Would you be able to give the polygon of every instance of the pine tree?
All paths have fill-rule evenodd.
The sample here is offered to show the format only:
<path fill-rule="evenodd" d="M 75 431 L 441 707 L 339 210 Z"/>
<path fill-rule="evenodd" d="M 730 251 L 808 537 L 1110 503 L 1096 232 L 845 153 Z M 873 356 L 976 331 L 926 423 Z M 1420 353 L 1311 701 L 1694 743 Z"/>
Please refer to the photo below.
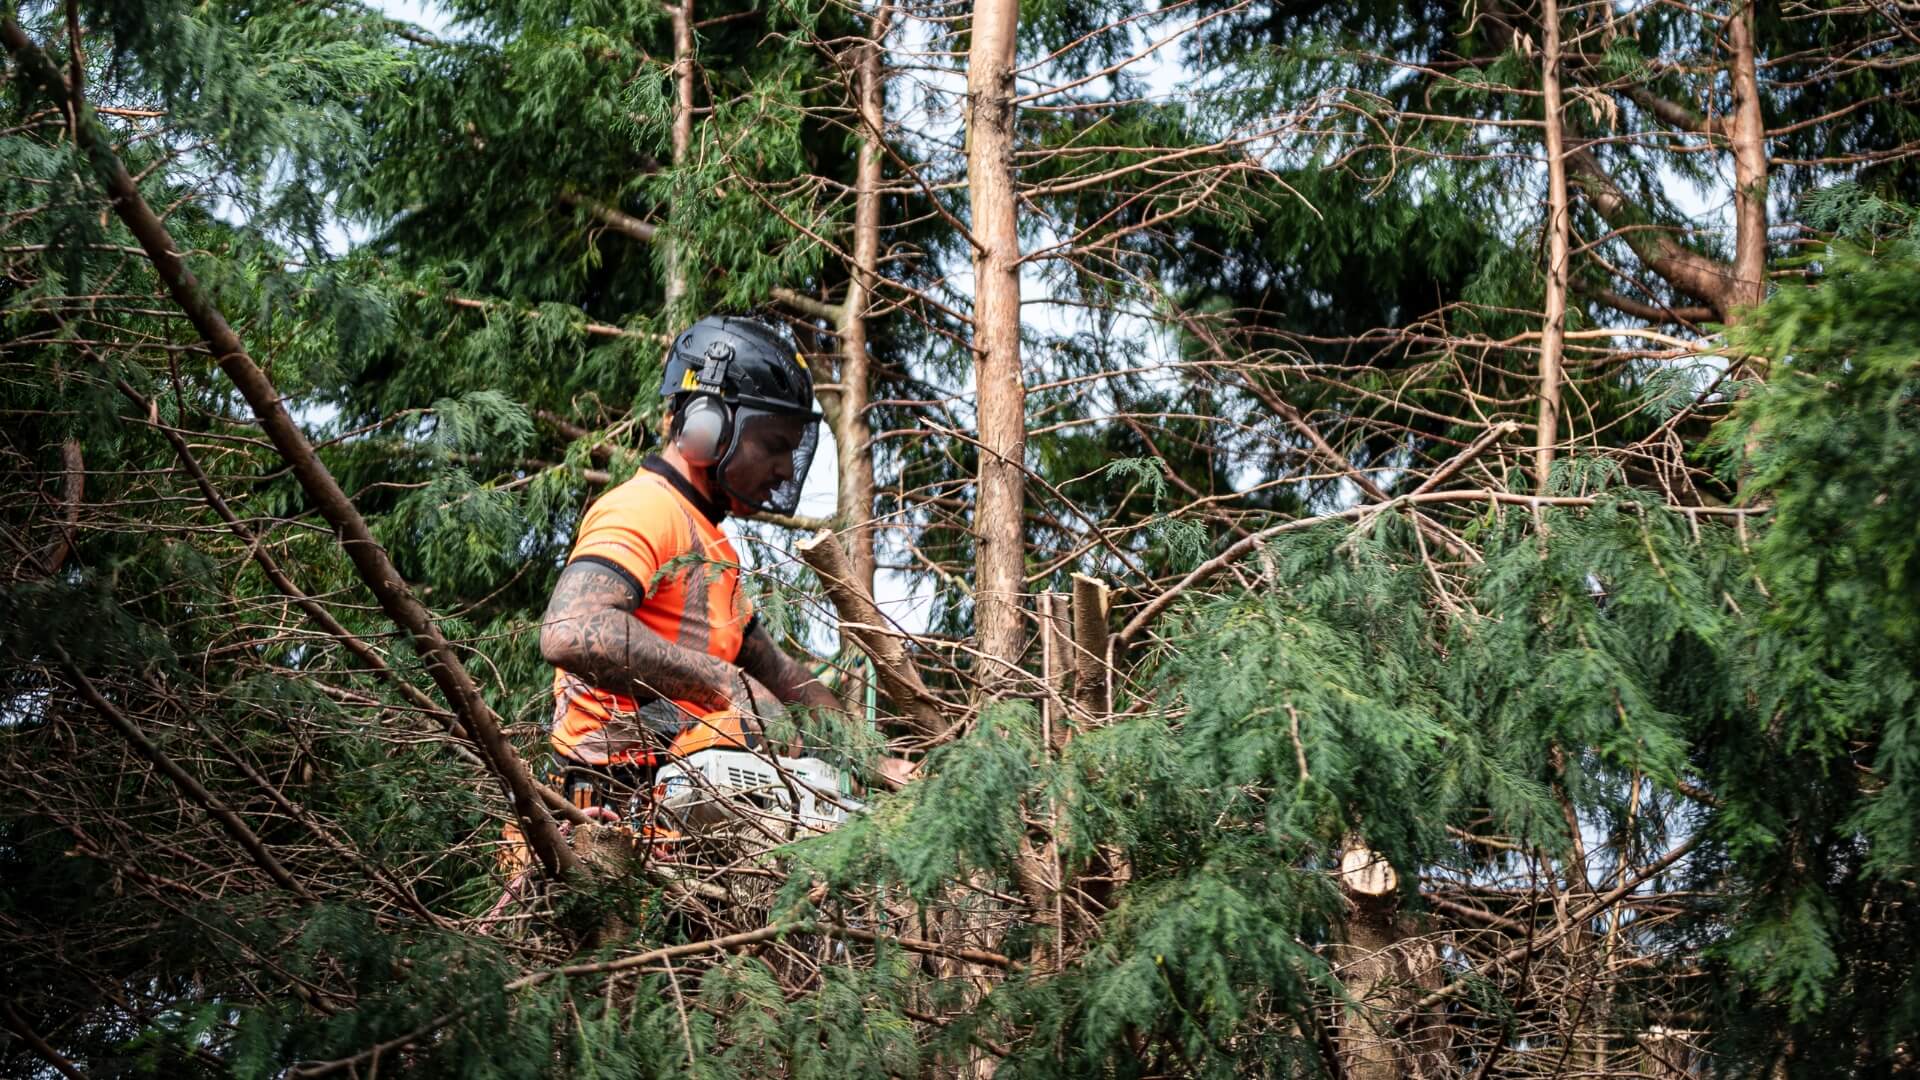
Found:
<path fill-rule="evenodd" d="M 19 563 L 1 591 L 4 1069 L 8 1074 L 417 1075 L 1899 1075 L 1917 1029 L 1914 517 L 1920 508 L 1908 46 L 1862 11 L 1398 5 L 653 8 L 471 1 L 441 37 L 349 4 L 35 6 L 5 20 L 5 536 Z M 874 687 L 836 747 L 855 763 L 885 735 L 922 761 L 922 777 L 824 836 L 703 837 L 677 865 L 622 859 L 526 783 L 546 702 L 530 630 L 584 502 L 632 470 L 654 424 L 659 336 L 711 306 L 776 313 L 839 375 L 843 476 L 868 469 L 824 540 L 761 532 L 763 610 L 833 619 Z M 1693 234 L 1662 173 L 1706 178 L 1727 164 L 1731 235 Z M 936 591 L 932 632 L 895 637 L 870 600 L 888 574 Z M 523 877 L 501 866 L 505 824 L 574 830 Z M 1139 74 L 1167 38 L 1195 82 L 1164 92 Z M 1567 283 L 1552 273 L 1554 207 L 1565 204 Z M 1565 301 L 1562 360 L 1542 357 L 1557 297 Z M 342 253 L 328 231 L 342 216 L 368 231 Z M 1557 435 L 1530 428 L 1558 385 Z"/>

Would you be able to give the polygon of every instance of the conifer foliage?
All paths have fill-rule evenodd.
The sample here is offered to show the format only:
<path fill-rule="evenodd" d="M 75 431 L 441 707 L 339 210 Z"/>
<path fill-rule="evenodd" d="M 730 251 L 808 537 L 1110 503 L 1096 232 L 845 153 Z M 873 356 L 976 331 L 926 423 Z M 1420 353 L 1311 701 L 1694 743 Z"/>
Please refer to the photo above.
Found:
<path fill-rule="evenodd" d="M 1311 3 L 581 3 L 455 0 L 432 32 L 360 3 L 70 0 L 0 8 L 1 530 L 13 567 L 0 582 L 0 1074 L 30 1076 L 687 1076 L 1884 1077 L 1920 1071 L 1920 236 L 1910 11 L 1888 4 Z M 824 833 L 776 817 L 687 827 L 671 853 L 592 822 L 542 784 L 549 674 L 537 657 L 538 616 L 584 508 L 654 445 L 663 336 L 710 309 L 785 320 L 814 368 L 835 446 L 833 505 L 739 525 L 760 616 L 842 694 L 845 715 L 791 717 L 793 732 L 857 775 L 883 750 L 917 760 L 918 776 Z"/>

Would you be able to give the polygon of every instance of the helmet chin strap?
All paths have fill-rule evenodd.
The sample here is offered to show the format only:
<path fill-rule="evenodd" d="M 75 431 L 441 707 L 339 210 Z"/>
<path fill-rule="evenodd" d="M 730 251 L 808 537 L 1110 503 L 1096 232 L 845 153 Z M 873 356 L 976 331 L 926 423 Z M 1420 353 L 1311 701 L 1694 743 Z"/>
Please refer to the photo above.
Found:
<path fill-rule="evenodd" d="M 732 445 L 722 445 L 716 447 L 713 460 L 708 464 L 692 466 L 703 474 L 710 500 L 719 507 L 732 514 L 732 494 L 724 478 L 724 470 L 732 458 Z"/>
<path fill-rule="evenodd" d="M 724 460 L 705 467 L 707 485 L 715 503 L 732 513 L 734 499 L 730 490 L 724 481 L 721 472 Z"/>
<path fill-rule="evenodd" d="M 724 482 L 721 471 L 726 457 L 723 450 L 722 460 L 709 465 L 699 465 L 689 458 L 678 437 L 674 437 L 670 445 L 678 457 L 677 467 L 710 502 L 731 515 L 736 498 Z M 745 506 L 744 500 L 738 500 Z"/>
<path fill-rule="evenodd" d="M 721 449 L 719 460 L 707 466 L 692 466 L 703 473 L 711 501 L 730 515 L 736 514 L 735 506 L 743 508 L 740 513 L 748 513 L 759 511 L 761 507 L 736 494 L 726 481 L 724 473 L 725 468 L 732 460 L 731 447 Z"/>

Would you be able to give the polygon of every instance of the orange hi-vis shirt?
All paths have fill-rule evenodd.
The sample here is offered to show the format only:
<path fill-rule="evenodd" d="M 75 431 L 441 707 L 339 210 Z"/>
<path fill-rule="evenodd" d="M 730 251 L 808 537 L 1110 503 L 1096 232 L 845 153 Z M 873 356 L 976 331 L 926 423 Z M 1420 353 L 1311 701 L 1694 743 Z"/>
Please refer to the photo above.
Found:
<path fill-rule="evenodd" d="M 682 647 L 703 652 L 730 663 L 735 661 L 753 619 L 752 606 L 742 590 L 738 555 L 718 524 L 724 514 L 663 460 L 653 456 L 638 475 L 603 495 L 585 514 L 569 562 L 594 561 L 626 576 L 643 598 L 632 614 L 650 631 Z M 588 765 L 642 763 L 686 725 L 711 710 L 703 706 L 661 698 L 638 699 L 596 687 L 557 667 L 553 686 L 556 702 L 550 741 L 557 754 Z"/>

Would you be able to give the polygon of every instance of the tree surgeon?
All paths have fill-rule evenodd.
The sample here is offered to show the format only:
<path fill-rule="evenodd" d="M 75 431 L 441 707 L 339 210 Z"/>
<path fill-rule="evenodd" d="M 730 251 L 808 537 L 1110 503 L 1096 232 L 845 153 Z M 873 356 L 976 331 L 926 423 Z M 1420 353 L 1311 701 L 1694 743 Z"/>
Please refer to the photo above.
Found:
<path fill-rule="evenodd" d="M 738 555 L 719 525 L 729 513 L 793 513 L 819 437 L 812 378 L 787 334 L 758 319 L 708 316 L 673 339 L 666 361 L 660 394 L 670 403 L 666 445 L 635 477 L 604 494 L 588 511 L 546 611 L 541 634 L 541 655 L 556 668 L 551 744 L 562 765 L 567 793 L 580 806 L 607 804 L 648 782 L 657 752 L 678 733 L 695 724 L 739 724 L 742 741 L 755 746 L 767 722 L 789 704 L 838 710 L 841 702 L 804 667 L 782 651 L 760 623 L 741 587 Z"/>

